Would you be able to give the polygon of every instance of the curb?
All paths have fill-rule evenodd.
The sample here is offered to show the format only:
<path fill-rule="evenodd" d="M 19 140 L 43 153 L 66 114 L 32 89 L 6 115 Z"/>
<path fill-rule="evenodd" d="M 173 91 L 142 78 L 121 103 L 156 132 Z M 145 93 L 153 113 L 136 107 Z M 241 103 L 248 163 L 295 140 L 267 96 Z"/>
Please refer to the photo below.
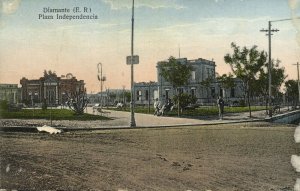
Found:
<path fill-rule="evenodd" d="M 153 129 L 162 128 L 183 127 L 204 126 L 218 125 L 233 124 L 241 123 L 258 122 L 266 122 L 266 120 L 264 119 L 253 119 L 255 120 L 250 120 L 230 121 L 223 121 L 212 123 L 203 123 L 183 124 L 163 125 L 148 125 L 132 127 L 128 126 L 108 126 L 104 127 L 88 128 L 81 127 L 77 128 L 73 127 L 68 128 L 60 127 L 54 127 L 56 128 L 63 131 L 64 132 L 83 131 L 108 130 L 123 130 L 144 129 Z M 37 133 L 38 131 L 36 127 L 20 126 L 2 126 L 4 127 L 0 127 L 0 132 L 26 132 Z"/>

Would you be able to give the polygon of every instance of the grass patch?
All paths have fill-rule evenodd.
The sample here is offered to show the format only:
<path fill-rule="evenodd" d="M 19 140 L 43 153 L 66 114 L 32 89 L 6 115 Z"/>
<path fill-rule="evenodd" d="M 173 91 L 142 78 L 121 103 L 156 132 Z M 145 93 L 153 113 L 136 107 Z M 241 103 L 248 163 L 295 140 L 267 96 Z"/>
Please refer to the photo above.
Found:
<path fill-rule="evenodd" d="M 205 116 L 218 115 L 218 111 L 219 113 L 218 107 L 214 106 L 202 106 L 204 107 L 199 107 L 192 110 L 184 110 L 181 115 L 186 116 Z M 247 107 L 225 107 L 224 110 L 225 113 L 234 113 L 249 112 L 249 108 Z M 150 112 L 148 111 L 148 107 L 144 107 L 138 106 L 137 108 L 136 106 L 134 111 L 137 113 L 142 113 L 149 114 L 147 113 L 153 114 L 154 112 L 154 108 L 152 107 L 150 108 Z M 251 109 L 251 111 L 256 111 L 265 110 L 265 106 L 252 106 Z M 120 109 L 116 108 L 107 108 L 111 110 L 122 111 L 130 112 L 130 108 L 128 107 L 129 108 L 124 108 Z M 177 116 L 177 108 L 174 108 L 172 112 L 168 112 L 167 115 L 168 116 Z"/>
<path fill-rule="evenodd" d="M 103 116 L 88 114 L 84 113 L 83 115 L 76 115 L 73 111 L 66 109 L 50 109 L 44 110 L 38 109 L 32 110 L 34 109 L 23 109 L 19 111 L 17 111 L 9 112 L 2 109 L 0 111 L 0 119 L 46 119 L 50 120 L 50 115 L 52 116 L 52 120 L 78 120 L 82 121 L 91 120 L 107 120 L 111 119 Z"/>

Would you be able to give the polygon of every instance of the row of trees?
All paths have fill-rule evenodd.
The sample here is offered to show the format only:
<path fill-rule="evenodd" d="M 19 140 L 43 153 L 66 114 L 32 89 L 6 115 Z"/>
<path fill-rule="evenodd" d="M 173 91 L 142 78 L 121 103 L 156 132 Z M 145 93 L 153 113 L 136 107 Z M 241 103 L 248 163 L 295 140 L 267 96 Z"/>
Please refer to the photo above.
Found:
<path fill-rule="evenodd" d="M 258 50 L 257 46 L 253 46 L 250 48 L 237 46 L 234 42 L 231 46 L 233 53 L 229 53 L 224 56 L 224 60 L 226 64 L 230 65 L 232 73 L 220 75 L 216 79 L 224 89 L 234 87 L 234 78 L 238 78 L 242 81 L 244 96 L 244 100 L 246 100 L 249 108 L 249 114 L 251 118 L 251 97 L 262 97 L 266 100 L 268 100 L 268 71 L 267 52 Z M 188 64 L 180 64 L 174 57 L 170 57 L 168 61 L 161 64 L 161 74 L 173 87 L 176 91 L 180 87 L 187 85 L 191 76 L 192 66 Z M 285 68 L 280 66 L 280 60 L 271 60 L 272 68 L 271 72 L 272 76 L 272 95 L 282 95 L 281 88 L 284 82 L 285 82 L 286 94 L 296 100 L 298 96 L 298 91 L 297 82 L 294 80 L 285 81 L 288 76 L 285 73 Z M 209 88 L 210 84 L 214 82 L 214 78 L 209 78 L 200 83 L 205 87 Z M 176 99 L 178 103 L 176 105 L 180 105 L 181 92 L 177 91 Z M 180 110 L 178 106 L 178 116 L 180 112 Z"/>

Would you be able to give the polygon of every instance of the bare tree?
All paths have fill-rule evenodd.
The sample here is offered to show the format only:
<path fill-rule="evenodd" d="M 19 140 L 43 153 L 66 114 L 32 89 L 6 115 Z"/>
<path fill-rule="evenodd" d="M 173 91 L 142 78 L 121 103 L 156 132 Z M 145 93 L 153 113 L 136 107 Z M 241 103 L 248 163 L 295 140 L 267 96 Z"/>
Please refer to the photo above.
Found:
<path fill-rule="evenodd" d="M 75 114 L 80 115 L 82 115 L 84 113 L 84 109 L 86 108 L 88 103 L 88 99 L 87 96 L 86 91 L 82 91 L 84 92 L 77 92 L 69 94 L 68 93 L 66 94 L 68 98 L 67 104 L 69 108 L 75 112 Z"/>

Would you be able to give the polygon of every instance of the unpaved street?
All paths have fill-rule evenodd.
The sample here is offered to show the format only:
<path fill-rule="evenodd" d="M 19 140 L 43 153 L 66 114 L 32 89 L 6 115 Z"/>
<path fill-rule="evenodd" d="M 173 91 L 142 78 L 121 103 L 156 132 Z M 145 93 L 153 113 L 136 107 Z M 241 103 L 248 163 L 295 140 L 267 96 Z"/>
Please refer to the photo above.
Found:
<path fill-rule="evenodd" d="M 294 127 L 280 126 L 271 126 L 267 124 L 246 124 L 200 127 L 169 128 L 80 132 L 70 132 L 57 135 L 52 135 L 39 133 L 1 133 L 1 176 L 0 189 L 37 190 L 114 190 L 122 189 L 127 190 L 232 190 L 251 190 L 258 191 L 279 190 L 283 191 L 292 190 L 297 176 L 290 163 L 291 154 L 299 154 L 299 147 L 293 141 Z"/>

